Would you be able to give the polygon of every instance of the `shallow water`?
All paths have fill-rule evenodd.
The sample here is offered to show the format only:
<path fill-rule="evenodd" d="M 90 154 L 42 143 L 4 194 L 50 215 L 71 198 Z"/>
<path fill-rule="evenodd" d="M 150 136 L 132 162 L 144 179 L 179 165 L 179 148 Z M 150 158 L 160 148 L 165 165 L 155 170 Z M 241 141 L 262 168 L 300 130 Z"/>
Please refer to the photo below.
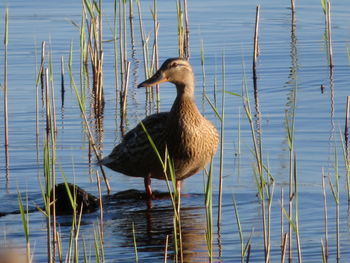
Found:
<path fill-rule="evenodd" d="M 272 209 L 271 256 L 273 263 L 280 260 L 280 193 L 283 186 L 287 203 L 289 156 L 284 112 L 293 110 L 293 90 L 297 88 L 295 130 L 295 145 L 298 171 L 299 215 L 302 254 L 304 262 L 321 262 L 321 239 L 324 235 L 323 217 L 322 170 L 334 180 L 335 149 L 338 149 L 340 172 L 341 257 L 344 263 L 350 255 L 347 209 L 346 182 L 340 136 L 344 129 L 345 107 L 349 84 L 349 65 L 347 52 L 349 37 L 350 16 L 348 16 L 349 3 L 343 0 L 332 3 L 334 69 L 331 77 L 328 65 L 324 37 L 324 18 L 320 1 L 297 2 L 295 31 L 291 33 L 291 13 L 288 2 L 267 0 L 261 3 L 258 73 L 258 91 L 263 139 L 264 158 L 276 183 Z M 69 180 L 97 196 L 96 180 L 89 164 L 88 145 L 75 96 L 69 87 L 69 79 L 66 71 L 66 88 L 64 108 L 60 104 L 60 56 L 68 60 L 70 43 L 73 42 L 74 68 L 75 80 L 79 80 L 79 31 L 70 21 L 80 23 L 81 2 L 64 0 L 59 2 L 25 1 L 12 1 L 6 4 L 10 11 L 9 30 L 8 85 L 9 89 L 10 181 L 6 183 L 4 161 L 0 166 L 0 213 L 18 211 L 17 189 L 28 194 L 29 207 L 42 206 L 40 184 L 43 180 L 42 165 L 45 112 L 40 105 L 40 123 L 39 148 L 36 147 L 35 104 L 35 90 L 36 70 L 40 62 L 40 44 L 44 39 L 52 51 L 56 96 L 58 135 L 57 142 L 58 181 L 62 182 L 61 170 Z M 200 46 L 203 39 L 205 53 L 206 91 L 209 98 L 214 102 L 214 78 L 217 78 L 217 107 L 221 110 L 222 58 L 224 53 L 226 90 L 240 94 L 243 78 L 247 81 L 253 112 L 254 103 L 251 61 L 256 1 L 233 2 L 228 0 L 216 2 L 206 1 L 189 1 L 191 60 L 196 76 L 196 88 L 197 103 L 203 114 L 219 128 L 220 124 L 212 110 L 202 97 L 203 82 L 200 61 Z M 262 262 L 264 258 L 261 213 L 253 171 L 254 158 L 250 151 L 253 147 L 249 125 L 242 106 L 241 98 L 226 94 L 225 112 L 224 179 L 223 217 L 220 232 L 214 227 L 214 260 L 234 263 L 240 260 L 240 243 L 234 214 L 233 197 L 236 201 L 246 241 L 253 228 L 250 262 Z M 136 236 L 140 262 L 160 262 L 163 258 L 166 236 L 172 234 L 172 207 L 169 199 L 154 200 L 154 208 L 149 212 L 144 201 L 119 202 L 105 199 L 105 259 L 109 262 L 134 262 L 134 249 L 131 222 L 135 222 Z M 204 184 L 202 175 L 195 175 L 184 182 L 183 192 L 190 195 L 182 198 L 182 221 L 186 262 L 207 262 L 205 238 Z M 102 149 L 105 155 L 121 140 L 119 109 L 116 105 L 113 42 L 105 41 L 104 46 L 104 66 L 105 108 L 103 122 Z M 144 79 L 141 42 L 135 8 L 135 49 L 128 51 L 131 68 L 126 130 L 130 129 L 146 115 L 145 91 L 136 89 L 136 85 Z M 175 1 L 158 1 L 159 35 L 159 54 L 161 63 L 167 58 L 177 56 L 177 31 Z M 39 211 L 30 214 L 31 239 L 35 262 L 46 262 L 46 220 Z M 0 240 L 18 244 L 25 244 L 20 215 L 10 214 L 0 218 Z M 144 190 L 141 178 L 132 178 L 106 170 L 114 193 L 130 189 Z M 330 260 L 335 263 L 335 205 L 327 178 Z M 80 234 L 87 241 L 89 254 L 94 255 L 93 230 L 100 212 L 84 216 Z M 167 111 L 171 106 L 176 92 L 171 84 L 161 84 L 161 111 Z M 113 21 L 113 3 L 105 1 L 104 6 L 104 40 L 110 40 Z M 64 248 L 68 245 L 71 217 L 58 217 Z M 142 1 L 143 17 L 146 31 L 151 32 L 154 25 L 149 11 L 154 2 Z M 217 153 L 214 162 L 214 220 L 217 213 L 219 158 Z M 164 181 L 153 180 L 153 189 L 167 191 Z M 3 108 L 0 107 L 0 136 L 3 141 Z M 4 62 L 4 52 L 1 44 L 0 62 Z M 169 241 L 169 256 L 174 253 Z M 2 146 L 0 161 L 5 159 Z M 1 18 L 0 28 L 5 27 Z M 287 218 L 283 226 L 287 229 Z M 241 152 L 237 155 L 239 143 Z"/>

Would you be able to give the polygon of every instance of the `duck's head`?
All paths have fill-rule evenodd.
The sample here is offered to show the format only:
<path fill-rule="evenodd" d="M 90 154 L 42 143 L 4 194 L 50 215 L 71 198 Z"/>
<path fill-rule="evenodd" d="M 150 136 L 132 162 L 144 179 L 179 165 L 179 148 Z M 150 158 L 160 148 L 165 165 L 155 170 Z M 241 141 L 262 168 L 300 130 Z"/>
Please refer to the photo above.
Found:
<path fill-rule="evenodd" d="M 191 86 L 192 88 L 194 81 L 194 76 L 191 65 L 186 59 L 180 58 L 168 58 L 153 76 L 138 85 L 138 88 L 143 87 L 150 87 L 158 84 L 164 82 L 169 82 L 174 83 L 178 87 L 182 87 Z"/>

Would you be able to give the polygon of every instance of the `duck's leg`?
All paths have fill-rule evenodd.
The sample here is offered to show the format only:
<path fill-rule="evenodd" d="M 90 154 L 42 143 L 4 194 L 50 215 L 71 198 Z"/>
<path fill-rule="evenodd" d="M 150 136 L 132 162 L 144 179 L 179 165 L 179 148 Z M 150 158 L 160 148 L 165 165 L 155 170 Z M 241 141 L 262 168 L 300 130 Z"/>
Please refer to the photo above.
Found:
<path fill-rule="evenodd" d="M 151 176 L 149 173 L 148 175 L 144 177 L 144 183 L 147 196 L 147 205 L 150 210 L 152 207 L 152 201 L 153 195 L 151 187 Z"/>
<path fill-rule="evenodd" d="M 179 195 L 181 194 L 181 189 L 182 181 L 180 180 L 176 180 L 176 190 Z"/>
<path fill-rule="evenodd" d="M 177 212 L 180 213 L 181 199 L 181 187 L 182 181 L 180 180 L 176 180 L 176 194 L 177 192 L 176 198 Z"/>

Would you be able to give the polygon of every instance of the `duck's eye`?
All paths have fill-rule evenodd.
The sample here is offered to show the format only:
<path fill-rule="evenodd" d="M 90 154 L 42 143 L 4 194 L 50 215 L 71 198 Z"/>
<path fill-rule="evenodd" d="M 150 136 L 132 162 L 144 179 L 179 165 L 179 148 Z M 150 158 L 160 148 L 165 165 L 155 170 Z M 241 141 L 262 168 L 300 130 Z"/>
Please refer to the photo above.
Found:
<path fill-rule="evenodd" d="M 178 66 L 178 62 L 177 64 L 176 62 L 172 64 L 172 65 L 170 66 L 174 68 Z"/>

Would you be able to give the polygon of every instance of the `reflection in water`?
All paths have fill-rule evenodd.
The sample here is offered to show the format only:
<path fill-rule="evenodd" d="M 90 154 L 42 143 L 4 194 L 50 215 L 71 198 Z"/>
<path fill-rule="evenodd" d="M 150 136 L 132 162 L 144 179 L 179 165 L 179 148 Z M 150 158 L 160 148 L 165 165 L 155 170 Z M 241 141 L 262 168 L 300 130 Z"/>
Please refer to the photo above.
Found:
<path fill-rule="evenodd" d="M 256 10 L 255 31 L 254 36 L 254 40 L 253 61 L 253 65 L 252 69 L 253 73 L 253 84 L 254 90 L 255 112 L 255 131 L 257 135 L 257 143 L 258 149 L 262 149 L 261 143 L 262 143 L 261 136 L 262 138 L 261 123 L 261 116 L 259 98 L 258 94 L 257 77 L 256 65 L 257 63 L 257 58 L 259 55 L 259 43 L 258 39 L 259 29 L 259 9 L 260 9 L 259 5 L 257 5 Z M 261 156 L 261 151 L 260 154 Z"/>
<path fill-rule="evenodd" d="M 64 58 L 65 57 L 61 56 L 61 108 L 64 108 L 64 98 L 65 90 L 64 73 Z"/>
<path fill-rule="evenodd" d="M 288 80 L 286 83 L 286 87 L 290 87 L 290 90 L 287 96 L 287 102 L 285 107 L 286 119 L 286 132 L 285 134 L 286 136 L 283 143 L 286 145 L 289 153 L 289 158 L 286 159 L 289 160 L 289 191 L 288 195 L 290 199 L 294 195 L 292 187 L 293 185 L 292 178 L 293 160 L 294 148 L 289 146 L 289 132 L 292 131 L 292 140 L 294 140 L 294 124 L 296 105 L 296 100 L 298 84 L 297 82 L 298 78 L 298 68 L 299 70 L 298 59 L 297 41 L 296 32 L 296 19 L 295 14 L 296 13 L 292 12 L 291 23 L 291 49 L 290 53 L 291 61 L 291 66 L 289 71 Z M 293 242 L 293 238 L 292 237 L 288 239 L 288 256 L 289 262 L 291 262 L 293 250 L 292 246 Z M 288 212 L 291 216 L 293 208 L 293 204 L 289 202 Z M 285 232 L 292 233 L 291 223 L 289 225 Z"/>
<path fill-rule="evenodd" d="M 335 130 L 334 115 L 335 110 L 334 97 L 334 90 L 333 73 L 333 67 L 330 67 L 329 70 L 329 78 L 330 96 L 330 117 L 331 125 L 329 139 L 330 142 L 333 141 L 334 137 Z"/>
<path fill-rule="evenodd" d="M 164 258 L 166 240 L 169 235 L 168 252 L 167 250 L 168 260 L 173 260 L 175 256 L 173 237 L 173 211 L 169 197 L 164 194 L 161 196 L 166 200 L 158 200 L 159 205 L 149 211 L 139 193 L 136 193 L 137 197 L 124 199 L 117 195 L 118 197 L 113 196 L 104 202 L 107 207 L 108 213 L 107 217 L 112 217 L 105 231 L 122 238 L 120 247 L 125 247 L 134 248 L 133 240 L 132 223 L 134 223 L 138 252 L 150 252 L 158 258 Z M 193 206 L 181 209 L 182 240 L 183 256 L 183 262 L 209 262 L 205 233 L 206 224 L 204 207 Z M 191 195 L 191 199 L 205 198 L 200 195 Z"/>
<path fill-rule="evenodd" d="M 254 67 L 253 72 L 253 77 L 254 93 L 255 111 L 255 131 L 257 135 L 257 139 L 258 149 L 260 149 L 262 148 L 261 143 L 262 136 L 261 123 L 261 115 L 259 99 L 258 93 L 257 78 L 256 70 Z"/>
<path fill-rule="evenodd" d="M 296 105 L 297 80 L 297 75 L 299 67 L 298 60 L 297 40 L 296 31 L 296 21 L 295 14 L 296 13 L 292 12 L 291 23 L 291 38 L 290 47 L 291 47 L 290 51 L 291 65 L 289 70 L 288 79 L 285 84 L 286 87 L 290 87 L 290 91 L 287 95 L 287 101 L 285 106 L 285 110 L 287 121 L 293 121 Z M 288 149 L 288 132 L 285 133 L 286 136 L 281 144 L 286 145 L 286 149 Z M 281 168 L 287 167 L 287 163 L 283 163 Z M 283 158 L 283 160 L 288 160 L 289 158 L 288 156 L 287 158 Z"/>
<path fill-rule="evenodd" d="M 294 12 L 292 14 L 291 35 L 291 49 L 290 53 L 291 61 L 291 66 L 289 71 L 288 80 L 285 85 L 291 87 L 290 91 L 287 96 L 286 111 L 287 117 L 290 121 L 292 117 L 293 118 L 295 110 L 296 102 L 297 77 L 298 67 L 299 69 L 298 60 L 297 42 L 296 31 L 296 24 Z"/>

